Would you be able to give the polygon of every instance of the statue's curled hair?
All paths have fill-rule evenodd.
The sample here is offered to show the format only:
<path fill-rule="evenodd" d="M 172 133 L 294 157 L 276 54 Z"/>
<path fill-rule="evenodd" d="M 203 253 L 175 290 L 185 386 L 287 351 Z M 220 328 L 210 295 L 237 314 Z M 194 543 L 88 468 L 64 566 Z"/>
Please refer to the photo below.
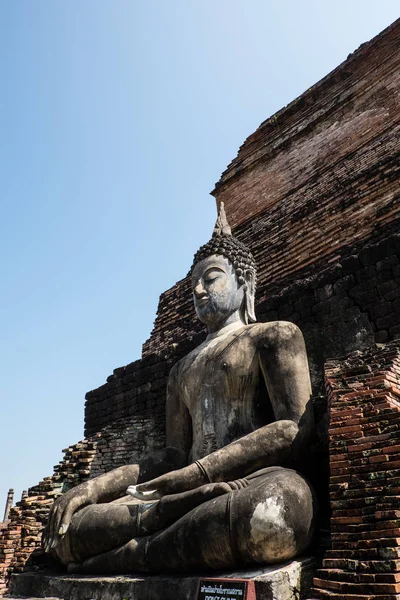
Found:
<path fill-rule="evenodd" d="M 191 271 L 197 263 L 214 254 L 223 256 L 228 259 L 233 266 L 239 283 L 241 284 L 245 282 L 243 275 L 245 271 L 250 270 L 254 273 L 254 278 L 256 275 L 256 264 L 253 256 L 249 249 L 240 241 L 232 235 L 216 234 L 205 244 L 195 254 Z"/>

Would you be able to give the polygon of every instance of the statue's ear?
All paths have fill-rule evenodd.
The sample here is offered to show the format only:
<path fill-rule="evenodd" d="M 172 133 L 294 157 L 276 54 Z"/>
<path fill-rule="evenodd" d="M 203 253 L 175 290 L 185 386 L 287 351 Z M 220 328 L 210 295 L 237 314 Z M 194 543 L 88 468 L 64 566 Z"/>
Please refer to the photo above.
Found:
<path fill-rule="evenodd" d="M 246 324 L 249 322 L 256 322 L 255 311 L 255 272 L 249 269 L 244 272 L 246 284 L 245 299 L 245 318 Z"/>

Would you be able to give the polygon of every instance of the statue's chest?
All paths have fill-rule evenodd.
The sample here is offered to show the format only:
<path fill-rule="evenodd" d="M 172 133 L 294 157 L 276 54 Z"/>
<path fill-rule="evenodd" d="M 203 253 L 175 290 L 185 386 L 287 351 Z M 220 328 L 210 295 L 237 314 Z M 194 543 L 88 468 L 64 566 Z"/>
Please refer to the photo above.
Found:
<path fill-rule="evenodd" d="M 253 430 L 255 421 L 255 402 L 260 376 L 260 370 L 256 351 L 250 340 L 236 338 L 219 343 L 210 344 L 189 355 L 182 366 L 180 374 L 180 396 L 188 408 L 192 419 L 193 441 L 193 453 L 197 458 L 206 454 Z"/>
<path fill-rule="evenodd" d="M 230 403 L 236 399 L 241 399 L 257 384 L 259 377 L 259 368 L 258 359 L 254 347 L 245 340 L 234 340 L 229 344 L 217 344 L 205 348 L 196 355 L 189 357 L 181 372 L 180 383 L 183 400 L 191 411 L 201 400 L 218 399 L 220 404 Z"/>

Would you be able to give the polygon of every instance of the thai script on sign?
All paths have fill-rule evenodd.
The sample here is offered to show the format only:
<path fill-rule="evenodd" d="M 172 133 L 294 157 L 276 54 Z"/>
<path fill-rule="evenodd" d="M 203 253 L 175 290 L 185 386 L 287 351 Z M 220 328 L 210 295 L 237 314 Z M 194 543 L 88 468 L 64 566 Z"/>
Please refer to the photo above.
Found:
<path fill-rule="evenodd" d="M 245 600 L 246 590 L 246 583 L 241 581 L 230 580 L 218 581 L 202 580 L 199 585 L 198 600 Z"/>

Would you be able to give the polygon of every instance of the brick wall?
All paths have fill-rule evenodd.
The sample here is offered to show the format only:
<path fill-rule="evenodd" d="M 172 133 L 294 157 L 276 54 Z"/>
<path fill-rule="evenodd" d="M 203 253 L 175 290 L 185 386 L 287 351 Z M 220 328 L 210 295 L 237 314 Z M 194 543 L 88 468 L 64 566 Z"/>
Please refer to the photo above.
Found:
<path fill-rule="evenodd" d="M 326 380 L 329 403 L 330 496 L 332 507 L 331 531 L 332 549 L 327 552 L 321 569 L 314 581 L 314 595 L 320 599 L 387 600 L 398 598 L 400 593 L 400 360 L 400 341 L 363 352 L 355 352 L 345 359 L 332 360 L 327 363 Z"/>
<path fill-rule="evenodd" d="M 113 423 L 116 429 L 125 427 L 137 433 L 138 439 L 133 435 L 127 439 L 127 451 L 136 454 L 146 451 L 146 444 L 152 440 L 158 440 L 158 444 L 163 443 L 165 438 L 165 406 L 166 386 L 169 372 L 173 364 L 197 345 L 204 336 L 191 335 L 179 344 L 172 343 L 164 351 L 153 353 L 125 366 L 115 369 L 104 385 L 86 394 L 85 415 L 85 435 L 89 436 L 96 432 Z"/>
<path fill-rule="evenodd" d="M 143 360 L 139 360 L 117 369 L 107 378 L 107 382 L 100 387 L 86 394 L 85 417 L 85 435 L 89 435 L 101 429 L 110 423 L 118 421 L 122 418 L 131 419 L 138 415 L 145 418 L 151 414 L 156 424 L 159 420 L 158 415 L 162 408 L 157 400 L 159 395 L 157 392 L 160 388 L 164 389 L 170 365 L 169 355 L 156 354 Z"/>
<path fill-rule="evenodd" d="M 395 138 L 389 134 L 399 123 L 399 75 L 400 19 L 373 40 L 363 45 L 342 64 L 286 107 L 262 123 L 258 129 L 246 139 L 235 158 L 222 175 L 213 192 L 217 199 L 224 201 L 227 212 L 235 226 L 254 219 L 257 215 L 282 203 L 289 203 L 288 219 L 290 219 L 292 199 L 296 194 L 303 208 L 309 206 L 309 200 L 314 199 L 313 211 L 320 195 L 331 194 L 346 188 L 348 181 L 358 176 L 358 171 L 368 164 L 368 155 L 381 152 L 375 146 L 377 138 L 383 138 L 382 157 L 392 154 L 391 145 L 398 149 Z M 328 173 L 334 176 L 326 187 Z M 339 217 L 339 224 L 347 226 L 345 220 Z M 307 195 L 297 194 L 300 190 Z"/>

